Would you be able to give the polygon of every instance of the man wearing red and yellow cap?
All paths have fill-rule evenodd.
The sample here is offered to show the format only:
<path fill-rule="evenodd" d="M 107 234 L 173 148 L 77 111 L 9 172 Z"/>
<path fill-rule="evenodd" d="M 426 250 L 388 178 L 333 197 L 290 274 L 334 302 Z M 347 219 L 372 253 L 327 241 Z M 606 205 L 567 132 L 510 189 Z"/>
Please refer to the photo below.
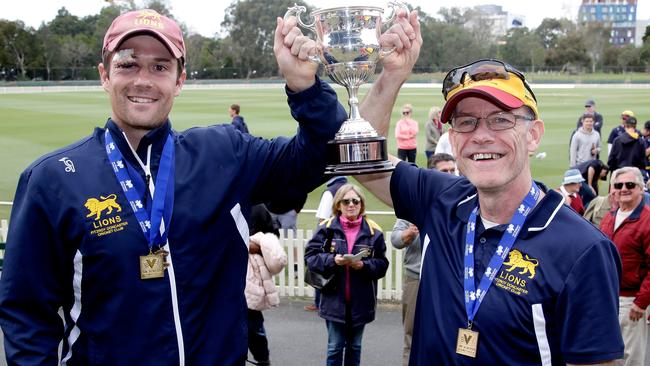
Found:
<path fill-rule="evenodd" d="M 0 318 L 8 364 L 17 365 L 245 365 L 247 353 L 247 307 L 244 291 L 248 259 L 248 226 L 246 222 L 253 204 L 265 202 L 280 213 L 294 207 L 321 183 L 326 145 L 347 117 L 333 90 L 316 76 L 317 65 L 307 59 L 315 44 L 296 29 L 296 20 L 278 18 L 274 39 L 274 50 L 279 68 L 286 80 L 286 91 L 292 115 L 300 123 L 296 137 L 265 140 L 241 133 L 229 124 L 178 131 L 172 129 L 169 116 L 175 97 L 179 95 L 186 77 L 186 50 L 180 27 L 172 20 L 152 10 L 126 12 L 115 19 L 107 31 L 102 50 L 103 61 L 98 66 L 102 86 L 109 95 L 112 111 L 104 128 L 96 128 L 91 136 L 39 159 L 22 174 L 15 197 L 0 288 Z"/>
<path fill-rule="evenodd" d="M 443 95 L 446 101 L 441 120 L 450 124 L 450 141 L 462 176 L 458 177 L 412 166 L 393 158 L 394 172 L 359 177 L 359 181 L 376 195 L 395 208 L 396 215 L 418 226 L 422 247 L 422 262 L 410 361 L 410 365 L 541 365 L 591 364 L 610 365 L 623 356 L 623 344 L 618 323 L 618 282 L 621 266 L 615 246 L 600 232 L 565 205 L 561 195 L 533 180 L 528 156 L 540 145 L 544 130 L 536 98 L 521 73 L 509 65 L 497 60 L 480 60 L 449 71 L 443 82 Z M 361 113 L 383 135 L 387 133 L 390 114 L 401 85 L 408 77 L 422 43 L 417 18 L 402 13 L 382 42 L 398 41 L 395 53 L 385 58 L 383 70 L 362 104 Z"/>

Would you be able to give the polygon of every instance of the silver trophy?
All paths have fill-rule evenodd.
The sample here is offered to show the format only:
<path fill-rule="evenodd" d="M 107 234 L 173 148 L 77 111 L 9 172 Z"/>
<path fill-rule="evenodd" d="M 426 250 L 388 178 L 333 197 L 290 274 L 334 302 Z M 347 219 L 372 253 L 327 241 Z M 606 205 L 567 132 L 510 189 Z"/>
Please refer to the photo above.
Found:
<path fill-rule="evenodd" d="M 337 7 L 313 11 L 311 15 L 315 21 L 310 24 L 303 23 L 300 17 L 307 9 L 303 6 L 295 5 L 288 9 L 284 19 L 294 14 L 300 26 L 315 33 L 318 53 L 312 60 L 322 63 L 331 80 L 347 89 L 349 97 L 350 115 L 332 140 L 328 142 L 326 175 L 350 175 L 389 171 L 395 169 L 388 159 L 386 139 L 378 134 L 370 124 L 360 116 L 357 98 L 359 86 L 367 82 L 370 76 L 374 74 L 376 65 L 379 60 L 391 53 L 394 49 L 382 49 L 379 43 L 382 24 L 390 24 L 394 19 L 397 8 L 405 5 L 392 1 L 389 5 L 394 11 L 388 20 L 382 22 L 383 8 L 370 6 L 359 6 Z"/>

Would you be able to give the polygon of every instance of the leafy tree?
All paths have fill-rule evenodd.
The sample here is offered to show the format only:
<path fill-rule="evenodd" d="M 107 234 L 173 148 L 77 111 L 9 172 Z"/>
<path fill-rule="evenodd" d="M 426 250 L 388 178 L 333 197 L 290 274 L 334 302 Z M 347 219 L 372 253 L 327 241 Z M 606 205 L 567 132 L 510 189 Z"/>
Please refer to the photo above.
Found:
<path fill-rule="evenodd" d="M 61 63 L 61 37 L 53 33 L 48 24 L 42 24 L 36 33 L 37 44 L 40 52 L 41 65 L 45 67 L 45 80 L 53 80 L 53 67 L 56 65 Z"/>
<path fill-rule="evenodd" d="M 567 19 L 563 19 L 545 18 L 539 26 L 535 30 L 535 32 L 541 40 L 544 49 L 549 50 L 555 48 L 559 40 L 568 36 L 569 32 L 574 29 L 574 25 Z"/>
<path fill-rule="evenodd" d="M 169 0 L 150 0 L 145 3 L 145 4 L 144 8 L 149 9 L 151 9 L 157 11 L 158 13 L 168 17 L 172 19 L 174 19 L 174 17 L 170 9 L 170 7 Z"/>
<path fill-rule="evenodd" d="M 533 73 L 536 67 L 542 66 L 544 62 L 544 49 L 541 41 L 538 35 L 527 28 L 511 28 L 504 39 L 504 43 L 499 49 L 501 57 L 507 62 L 518 68 L 522 68 L 525 66 L 531 66 Z"/>
<path fill-rule="evenodd" d="M 585 46 L 587 50 L 587 53 L 591 61 L 591 67 L 592 73 L 596 72 L 596 68 L 602 61 L 605 49 L 609 43 L 609 36 L 611 28 L 599 22 L 587 22 L 581 28 L 581 35 L 585 42 Z"/>
<path fill-rule="evenodd" d="M 289 7 L 294 6 L 295 0 L 278 0 L 270 2 L 265 0 L 243 0 L 232 3 L 226 10 L 222 26 L 229 34 L 228 38 L 230 47 L 226 51 L 233 56 L 236 66 L 246 71 L 246 78 L 256 75 L 271 75 L 277 73 L 277 67 L 273 53 L 273 40 L 276 23 L 276 17 L 284 15 Z"/>
<path fill-rule="evenodd" d="M 621 67 L 623 72 L 627 72 L 630 67 L 634 67 L 641 66 L 640 49 L 635 48 L 633 45 L 627 45 L 622 47 L 619 56 L 617 60 L 618 65 Z"/>
<path fill-rule="evenodd" d="M 80 34 L 91 34 L 93 30 L 88 23 L 71 14 L 65 7 L 60 8 L 57 13 L 57 14 L 53 20 L 49 24 L 51 32 L 57 35 L 63 36 L 67 35 L 74 36 Z"/>
<path fill-rule="evenodd" d="M 464 25 L 466 21 L 465 14 L 468 10 L 467 8 L 451 7 L 453 8 L 443 8 L 445 7 L 439 9 L 438 13 L 442 19 L 443 23 L 450 25 L 460 26 Z"/>
<path fill-rule="evenodd" d="M 563 38 L 558 39 L 557 44 L 555 48 L 547 51 L 545 60 L 547 65 L 552 66 L 561 66 L 563 71 L 577 72 L 589 63 L 589 60 L 583 38 L 577 33 L 573 32 Z"/>
<path fill-rule="evenodd" d="M 0 20 L 0 47 L 2 47 L 8 66 L 16 69 L 20 74 L 22 79 L 26 79 L 26 66 L 29 62 L 30 57 L 36 58 L 35 49 L 34 32 L 32 28 L 26 28 L 22 21 L 12 21 Z"/>

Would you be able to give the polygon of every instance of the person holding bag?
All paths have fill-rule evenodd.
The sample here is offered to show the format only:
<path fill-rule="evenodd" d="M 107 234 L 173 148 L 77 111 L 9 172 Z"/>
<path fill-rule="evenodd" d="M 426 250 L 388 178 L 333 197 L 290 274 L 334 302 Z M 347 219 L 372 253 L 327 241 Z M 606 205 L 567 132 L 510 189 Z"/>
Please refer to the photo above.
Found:
<path fill-rule="evenodd" d="M 352 184 L 345 184 L 335 194 L 332 211 L 336 215 L 322 223 L 306 247 L 305 259 L 309 270 L 319 273 L 326 277 L 334 274 L 333 285 L 323 287 L 319 307 L 319 315 L 326 320 L 328 333 L 327 366 L 350 365 L 359 365 L 361 356 L 361 344 L 364 326 L 375 319 L 377 280 L 385 276 L 388 266 L 388 260 L 385 256 L 386 247 L 384 237 L 380 227 L 365 216 L 365 198 L 360 188 Z"/>

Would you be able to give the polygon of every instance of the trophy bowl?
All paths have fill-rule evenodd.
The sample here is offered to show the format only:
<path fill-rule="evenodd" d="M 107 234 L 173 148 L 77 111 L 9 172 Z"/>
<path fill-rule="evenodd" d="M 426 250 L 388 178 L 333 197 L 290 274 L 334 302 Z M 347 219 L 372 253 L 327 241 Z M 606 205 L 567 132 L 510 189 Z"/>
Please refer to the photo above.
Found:
<path fill-rule="evenodd" d="M 389 20 L 383 21 L 384 8 L 369 6 L 353 6 L 329 8 L 313 11 L 310 16 L 315 20 L 310 24 L 304 24 L 299 16 L 306 11 L 306 7 L 297 5 L 288 9 L 285 18 L 295 15 L 301 27 L 311 30 L 316 36 L 318 55 L 311 57 L 312 60 L 323 64 L 326 72 L 332 81 L 346 88 L 349 96 L 348 101 L 350 108 L 349 118 L 345 121 L 333 139 L 328 142 L 326 156 L 327 163 L 325 175 L 352 175 L 391 171 L 395 167 L 388 161 L 387 144 L 385 137 L 379 136 L 370 123 L 360 116 L 358 105 L 358 89 L 374 74 L 377 63 L 384 57 L 391 53 L 393 49 L 383 49 L 379 44 L 382 24 L 389 24 L 393 21 L 396 11 L 395 7 L 404 5 L 392 2 L 388 5 L 394 10 Z"/>

